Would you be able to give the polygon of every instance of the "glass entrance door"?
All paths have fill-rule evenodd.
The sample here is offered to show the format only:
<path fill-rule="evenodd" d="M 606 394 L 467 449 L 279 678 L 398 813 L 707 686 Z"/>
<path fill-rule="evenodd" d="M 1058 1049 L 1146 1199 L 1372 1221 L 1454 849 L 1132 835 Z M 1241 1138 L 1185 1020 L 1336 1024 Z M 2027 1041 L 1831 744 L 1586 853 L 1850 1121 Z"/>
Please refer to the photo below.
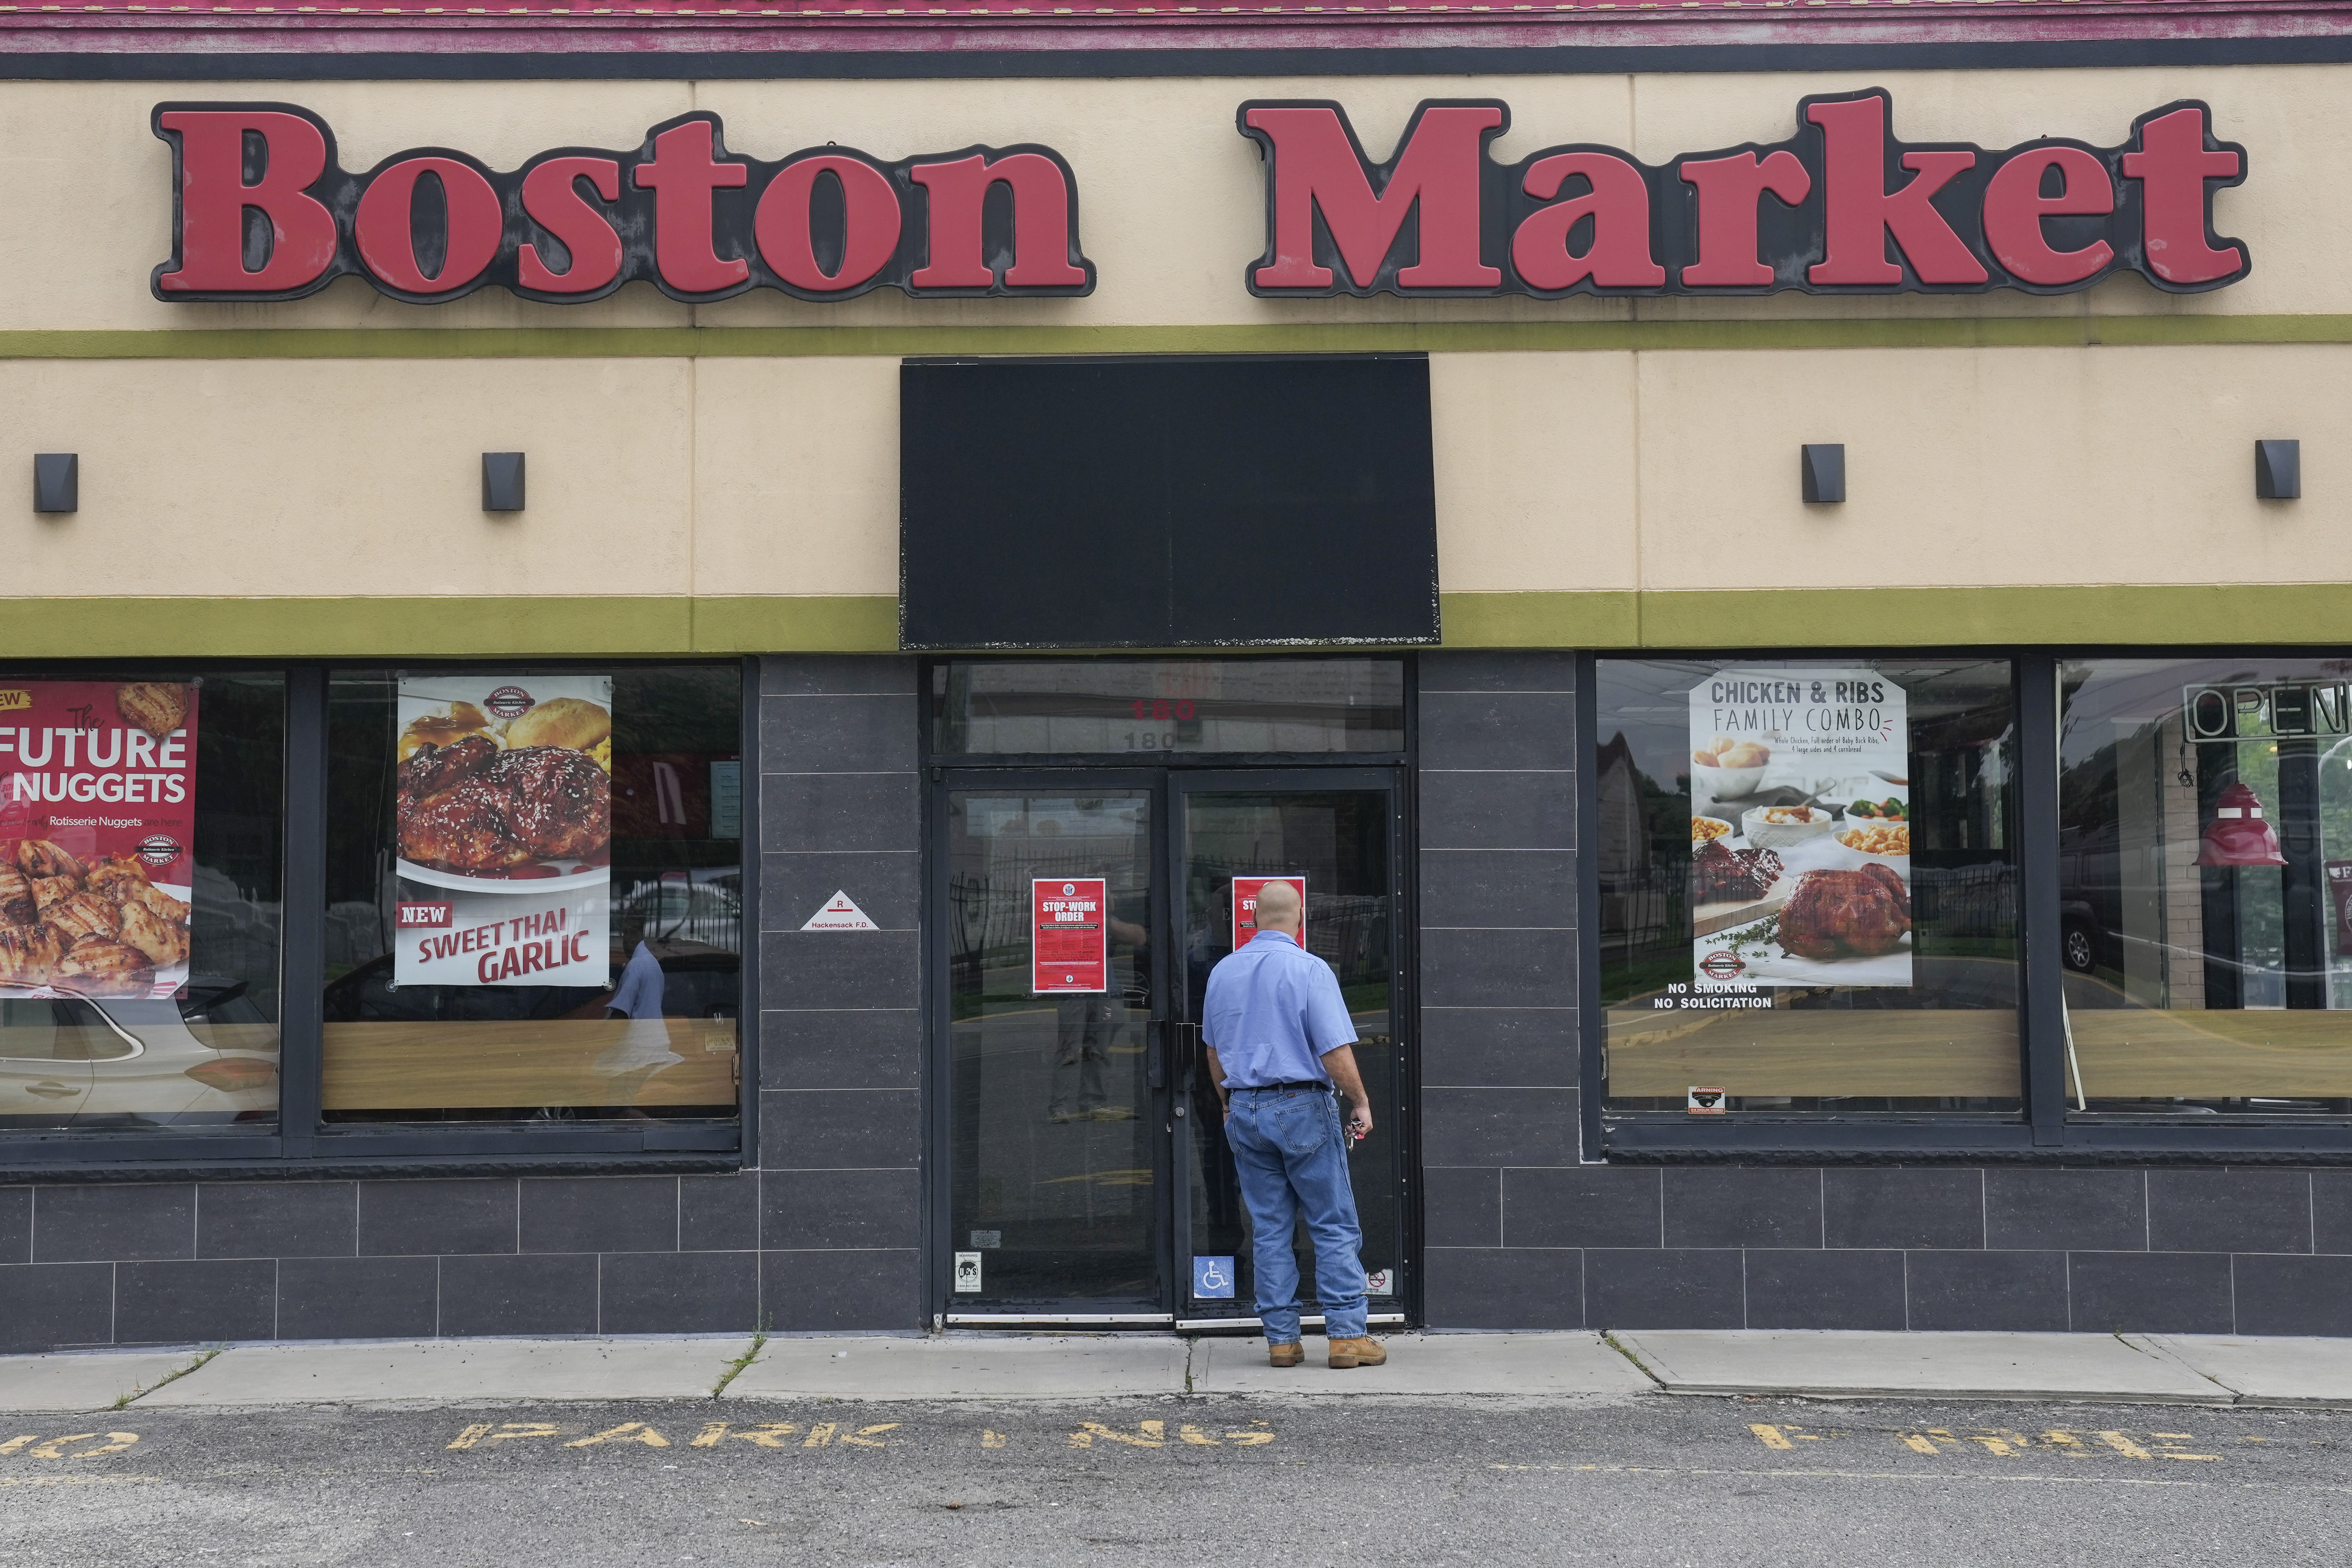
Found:
<path fill-rule="evenodd" d="M 935 798 L 932 899 L 945 1165 L 940 1294 L 950 1321 L 1055 1320 L 1139 1324 L 1254 1315 L 1249 1230 L 1196 1027 L 1210 968 L 1233 949 L 1234 882 L 1279 876 L 1305 879 L 1307 947 L 1334 965 L 1360 1037 L 1356 1058 L 1373 1100 L 1376 1132 L 1350 1153 L 1376 1314 L 1402 1301 L 1403 1217 L 1399 884 L 1402 853 L 1398 774 L 1391 769 L 1073 769 L 943 771 Z"/>
<path fill-rule="evenodd" d="M 1208 1076 L 1198 1027 L 1209 973 L 1215 963 L 1250 938 L 1249 906 L 1254 888 L 1265 878 L 1300 879 L 1305 891 L 1304 945 L 1335 970 L 1359 1038 L 1354 1054 L 1373 1106 L 1374 1131 L 1349 1153 L 1373 1313 L 1391 1312 L 1402 1300 L 1402 1211 L 1401 1182 L 1398 914 L 1400 847 L 1392 777 L 1384 772 L 1308 773 L 1178 775 L 1175 786 L 1174 880 L 1182 897 L 1183 988 L 1176 1058 L 1177 1282 L 1181 1318 L 1245 1318 L 1255 1316 L 1252 1228 L 1223 1131 L 1218 1095 Z M 1314 1259 L 1302 1225 L 1292 1239 L 1306 1300 L 1313 1298 Z"/>

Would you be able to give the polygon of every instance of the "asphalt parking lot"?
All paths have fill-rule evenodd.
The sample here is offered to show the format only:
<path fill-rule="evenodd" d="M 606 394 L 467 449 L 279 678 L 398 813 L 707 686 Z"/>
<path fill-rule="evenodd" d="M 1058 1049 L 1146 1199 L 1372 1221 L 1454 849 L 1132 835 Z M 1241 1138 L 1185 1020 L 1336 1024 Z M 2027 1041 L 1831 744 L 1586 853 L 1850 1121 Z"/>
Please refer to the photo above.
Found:
<path fill-rule="evenodd" d="M 0 1558 L 10 1564 L 484 1564 L 1192 1563 L 1564 1563 L 1735 1565 L 1801 1562 L 2327 1563 L 2352 1562 L 2352 1415 L 2167 1406 L 1730 1400 L 1653 1395 L 1578 1401 L 1156 1398 L 1073 1403 L 664 1403 L 441 1408 L 129 1409 L 100 1416 L 0 1417 Z"/>

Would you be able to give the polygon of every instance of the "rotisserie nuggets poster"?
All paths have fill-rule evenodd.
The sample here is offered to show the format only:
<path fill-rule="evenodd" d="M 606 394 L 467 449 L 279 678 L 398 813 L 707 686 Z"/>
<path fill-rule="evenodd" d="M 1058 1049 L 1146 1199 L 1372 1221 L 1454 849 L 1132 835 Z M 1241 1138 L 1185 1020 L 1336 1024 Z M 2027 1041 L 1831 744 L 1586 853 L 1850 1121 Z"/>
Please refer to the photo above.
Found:
<path fill-rule="evenodd" d="M 1756 987 L 1838 986 L 1906 987 L 1912 985 L 1911 816 L 1906 692 L 1878 669 L 1760 666 L 1720 669 L 1693 687 L 1689 698 L 1692 843 L 1691 893 L 1695 1004 Z"/>
<path fill-rule="evenodd" d="M 611 984 L 610 902 L 612 679 L 605 676 L 507 676 L 471 674 L 403 677 L 398 689 L 395 829 L 398 849 L 394 980 L 398 985 L 607 987 Z"/>
<path fill-rule="evenodd" d="M 192 681 L 0 681 L 0 996 L 173 997 L 186 986 L 190 966 L 199 687 Z"/>

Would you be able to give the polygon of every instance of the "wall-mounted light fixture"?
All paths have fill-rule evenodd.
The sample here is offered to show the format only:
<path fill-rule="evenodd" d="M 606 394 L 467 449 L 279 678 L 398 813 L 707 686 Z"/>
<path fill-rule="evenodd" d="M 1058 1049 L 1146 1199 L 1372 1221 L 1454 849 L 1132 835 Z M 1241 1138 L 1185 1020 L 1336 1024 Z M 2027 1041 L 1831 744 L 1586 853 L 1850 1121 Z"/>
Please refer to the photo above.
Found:
<path fill-rule="evenodd" d="M 35 455 L 35 511 L 46 513 L 72 513 L 78 511 L 78 453 L 46 453 Z"/>
<path fill-rule="evenodd" d="M 2255 492 L 2258 499 L 2275 500 L 2298 499 L 2300 495 L 2300 458 L 2298 440 L 2256 440 L 2255 445 Z"/>
<path fill-rule="evenodd" d="M 1808 503 L 1843 503 L 1845 500 L 1845 449 L 1843 444 L 1806 444 L 1801 447 L 1801 499 Z"/>
<path fill-rule="evenodd" d="M 482 454 L 482 507 L 485 511 L 520 511 L 525 509 L 525 454 L 519 452 L 487 452 Z"/>

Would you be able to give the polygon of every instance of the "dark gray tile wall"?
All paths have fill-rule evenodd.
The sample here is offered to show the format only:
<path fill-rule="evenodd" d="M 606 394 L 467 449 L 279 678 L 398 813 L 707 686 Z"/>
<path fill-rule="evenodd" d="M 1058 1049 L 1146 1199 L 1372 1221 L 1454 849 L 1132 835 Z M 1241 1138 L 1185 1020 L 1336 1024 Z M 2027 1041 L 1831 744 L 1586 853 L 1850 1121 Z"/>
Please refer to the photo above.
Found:
<path fill-rule="evenodd" d="M 1641 1327 L 2046 1330 L 2352 1334 L 2352 1171 L 2100 1168 L 1610 1166 L 1580 1163 L 1573 868 L 1575 660 L 1562 654 L 1436 653 L 1421 658 L 1419 799 L 1425 1310 L 1433 1326 L 1465 1329 Z"/>
<path fill-rule="evenodd" d="M 1422 659 L 1419 804 L 1425 1308 L 1433 1326 L 1464 1329 L 1626 1327 L 2002 1329 L 2352 1335 L 2352 1170 L 1617 1166 L 1583 1163 L 1579 1142 L 1574 871 L 1574 659 L 1568 655 L 1441 653 Z M 922 1324 L 919 705 L 911 659 L 826 657 L 766 659 L 761 676 L 762 1007 L 752 1038 L 761 1093 L 758 1158 L 740 1174 L 0 1185 L 0 1353 L 86 1345 L 310 1338 L 911 1330 Z M 803 933 L 798 927 L 836 889 L 846 889 L 883 929 L 874 933 Z"/>
<path fill-rule="evenodd" d="M 725 1332 L 754 1330 L 912 1330 L 922 1324 L 919 941 L 921 851 L 916 670 L 912 659 L 822 657 L 764 660 L 759 686 L 762 1012 L 746 1037 L 762 1092 L 757 1155 L 741 1174 L 113 1184 L 78 1185 L 0 1184 L 0 1353 L 81 1345 L 334 1338 Z M 802 933 L 799 926 L 837 889 L 846 889 L 883 929 L 874 933 Z"/>

